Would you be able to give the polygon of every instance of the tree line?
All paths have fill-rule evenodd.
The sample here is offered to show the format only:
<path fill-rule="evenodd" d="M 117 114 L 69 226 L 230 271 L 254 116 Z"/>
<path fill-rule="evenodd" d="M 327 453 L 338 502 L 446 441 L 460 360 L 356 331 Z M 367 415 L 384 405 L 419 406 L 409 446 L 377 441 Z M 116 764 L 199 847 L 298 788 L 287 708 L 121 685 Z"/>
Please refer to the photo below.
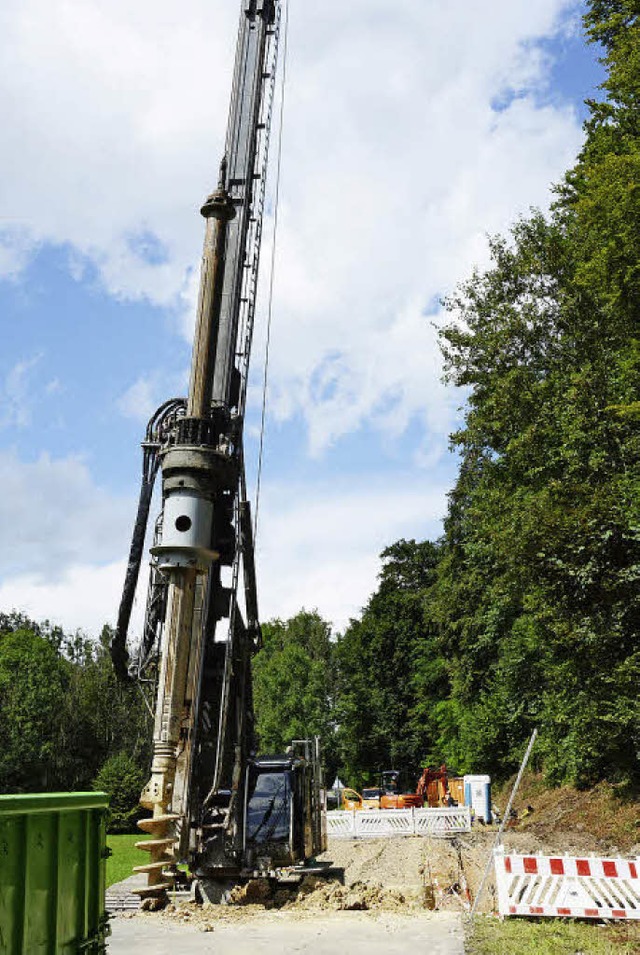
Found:
<path fill-rule="evenodd" d="M 640 586 L 640 11 L 636 0 L 590 0 L 584 20 L 587 40 L 598 45 L 606 71 L 601 100 L 589 102 L 584 147 L 558 187 L 549 215 L 535 211 L 515 224 L 509 236 L 491 239 L 491 267 L 474 273 L 445 303 L 450 317 L 440 334 L 447 381 L 466 390 L 465 418 L 450 442 L 459 457 L 458 477 L 450 494 L 443 538 L 435 542 L 398 542 L 383 553 L 379 586 L 362 613 L 335 642 L 326 708 L 333 707 L 332 756 L 350 781 L 370 780 L 378 768 L 404 768 L 415 773 L 423 763 L 446 761 L 459 772 L 482 771 L 503 777 L 514 771 L 533 727 L 541 732 L 536 756 L 550 782 L 585 786 L 604 778 L 631 786 L 640 782 Z M 271 681 L 276 659 L 268 648 Z M 268 691 L 261 705 L 270 708 Z"/>
<path fill-rule="evenodd" d="M 115 796 L 112 812 L 112 829 L 128 828 L 135 814 L 138 796 L 145 781 L 150 755 L 152 720 L 139 688 L 121 684 L 114 674 L 109 651 L 113 631 L 106 625 L 97 641 L 81 633 L 69 634 L 47 622 L 37 622 L 21 613 L 0 613 L 0 793 L 106 790 Z"/>
<path fill-rule="evenodd" d="M 374 781 L 380 769 L 401 769 L 412 782 L 423 765 L 445 762 L 458 772 L 483 771 L 502 778 L 514 771 L 533 726 L 540 730 L 537 761 L 551 783 L 585 786 L 604 778 L 632 787 L 640 781 L 639 643 L 640 603 L 640 25 L 636 0 L 590 0 L 585 18 L 587 37 L 601 49 L 607 74 L 600 99 L 590 103 L 583 150 L 556 190 L 550 213 L 534 212 L 517 222 L 508 236 L 491 239 L 491 267 L 474 273 L 446 302 L 450 317 L 440 332 L 447 380 L 465 391 L 464 418 L 450 441 L 459 458 L 458 476 L 450 494 L 442 539 L 435 541 L 397 541 L 382 553 L 378 586 L 361 614 L 339 635 L 314 610 L 263 625 L 264 645 L 254 663 L 257 724 L 262 752 L 282 750 L 291 739 L 317 733 L 323 738 L 329 776 L 337 772 L 352 786 Z M 108 629 L 97 643 L 12 615 L 0 616 L 0 791 L 87 787 L 109 760 L 125 756 L 144 774 L 149 758 L 150 719 L 139 692 L 116 684 L 107 654 Z"/>
<path fill-rule="evenodd" d="M 577 161 L 557 187 L 550 215 L 535 213 L 517 223 L 509 237 L 492 240 L 492 268 L 472 276 L 447 303 L 453 318 L 441 333 L 448 379 L 469 392 L 463 426 L 451 439 L 460 456 L 459 476 L 450 497 L 441 567 L 433 594 L 433 613 L 448 666 L 450 690 L 445 713 L 433 724 L 433 735 L 448 757 L 466 766 L 472 758 L 501 772 L 515 767 L 523 742 L 534 725 L 541 730 L 539 753 L 550 780 L 585 785 L 602 778 L 638 782 L 640 727 L 638 703 L 640 595 L 640 21 L 636 0 L 590 0 L 584 22 L 589 41 L 599 43 L 607 73 L 602 100 L 590 102 L 584 146 Z"/>

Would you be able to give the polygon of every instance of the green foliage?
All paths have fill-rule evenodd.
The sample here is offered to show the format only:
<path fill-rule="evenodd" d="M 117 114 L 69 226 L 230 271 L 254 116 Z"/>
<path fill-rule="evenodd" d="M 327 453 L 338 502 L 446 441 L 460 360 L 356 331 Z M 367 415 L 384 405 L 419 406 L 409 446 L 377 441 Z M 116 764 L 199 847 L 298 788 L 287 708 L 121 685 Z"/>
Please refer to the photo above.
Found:
<path fill-rule="evenodd" d="M 106 627 L 97 643 L 79 632 L 70 636 L 47 622 L 36 623 L 22 614 L 0 614 L 0 792 L 70 791 L 88 789 L 97 772 L 111 754 L 125 752 L 141 767 L 146 767 L 149 759 L 150 724 L 145 706 L 135 687 L 124 687 L 115 679 L 108 651 L 111 633 Z"/>
<path fill-rule="evenodd" d="M 68 705 L 70 726 L 76 740 L 73 749 L 74 763 L 71 771 L 76 787 L 93 777 L 98 769 L 111 755 L 124 752 L 140 766 L 146 768 L 150 758 L 151 722 L 140 692 L 136 686 L 123 684 L 114 673 L 109 651 L 112 632 L 109 627 L 104 627 L 98 643 L 90 642 L 85 648 L 85 654 L 74 668 Z"/>
<path fill-rule="evenodd" d="M 333 649 L 330 626 L 315 612 L 302 611 L 288 621 L 274 620 L 262 626 L 263 646 L 253 662 L 254 696 L 258 734 L 261 754 L 284 752 L 294 739 L 301 739 L 320 735 L 329 776 L 335 771 L 334 676 Z"/>
<path fill-rule="evenodd" d="M 367 604 L 360 620 L 353 620 L 339 641 L 336 650 L 338 690 L 337 715 L 339 725 L 340 767 L 348 782 L 360 786 L 377 782 L 378 772 L 388 769 L 399 769 L 408 783 L 413 786 L 426 753 L 434 748 L 432 701 L 446 684 L 446 675 L 435 636 L 425 613 L 424 600 L 429 587 L 433 582 L 439 551 L 438 545 L 401 540 L 382 553 L 383 564 L 378 589 Z"/>
<path fill-rule="evenodd" d="M 110 798 L 108 821 L 108 833 L 124 833 L 132 831 L 140 815 L 139 798 L 145 782 L 145 774 L 132 758 L 124 752 L 108 757 L 93 781 L 93 789 L 98 792 L 106 792 Z"/>
<path fill-rule="evenodd" d="M 452 695 L 439 714 L 441 747 L 463 770 L 484 769 L 501 775 L 513 770 L 532 726 L 541 728 L 539 752 L 550 780 L 585 785 L 603 777 L 639 781 L 640 717 L 637 700 L 637 638 L 640 607 L 640 437 L 639 432 L 640 338 L 640 34 L 637 3 L 592 1 L 585 22 L 591 38 L 603 44 L 608 72 L 605 102 L 592 104 L 585 145 L 575 167 L 567 174 L 550 217 L 535 213 L 516 224 L 510 237 L 491 240 L 492 266 L 486 273 L 475 273 L 446 304 L 455 318 L 441 333 L 448 380 L 469 390 L 464 424 L 451 440 L 462 460 L 450 501 L 443 554 L 429 599 L 446 654 Z"/>
<path fill-rule="evenodd" d="M 0 792 L 44 791 L 57 788 L 62 773 L 61 742 L 64 730 L 64 711 L 71 674 L 68 662 L 60 658 L 52 646 L 29 630 L 19 629 L 12 633 L 0 634 Z"/>

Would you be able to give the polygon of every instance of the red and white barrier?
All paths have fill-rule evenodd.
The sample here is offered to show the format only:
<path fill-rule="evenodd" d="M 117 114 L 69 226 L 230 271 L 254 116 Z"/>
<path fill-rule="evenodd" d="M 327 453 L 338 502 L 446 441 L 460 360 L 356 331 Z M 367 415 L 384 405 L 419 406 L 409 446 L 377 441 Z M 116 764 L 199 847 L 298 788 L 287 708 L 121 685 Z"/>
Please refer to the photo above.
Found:
<path fill-rule="evenodd" d="M 640 863 L 632 860 L 603 858 L 504 854 L 504 848 L 495 851 L 495 870 L 500 914 L 504 916 L 525 916 L 624 919 L 640 919 Z"/>

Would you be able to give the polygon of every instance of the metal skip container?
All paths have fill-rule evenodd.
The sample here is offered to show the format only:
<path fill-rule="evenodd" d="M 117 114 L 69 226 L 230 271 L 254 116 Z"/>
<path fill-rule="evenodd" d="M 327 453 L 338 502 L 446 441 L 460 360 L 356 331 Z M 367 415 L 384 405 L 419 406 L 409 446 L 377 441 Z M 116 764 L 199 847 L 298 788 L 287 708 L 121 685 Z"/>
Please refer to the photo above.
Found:
<path fill-rule="evenodd" d="M 71 955 L 75 953 L 97 955 L 106 951 L 107 921 L 105 910 L 106 815 L 109 797 L 101 793 L 36 794 L 0 796 L 0 955 Z"/>

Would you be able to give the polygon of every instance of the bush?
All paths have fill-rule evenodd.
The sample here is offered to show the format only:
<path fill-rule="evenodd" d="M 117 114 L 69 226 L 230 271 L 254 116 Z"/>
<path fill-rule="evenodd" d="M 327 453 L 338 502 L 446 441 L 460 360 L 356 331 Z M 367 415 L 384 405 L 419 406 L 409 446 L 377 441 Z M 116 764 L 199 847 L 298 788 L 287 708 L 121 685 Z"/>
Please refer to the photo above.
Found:
<path fill-rule="evenodd" d="M 121 753 L 108 758 L 93 781 L 94 791 L 106 792 L 110 797 L 110 804 L 107 827 L 109 833 L 122 833 L 134 831 L 137 820 L 143 813 L 139 805 L 140 794 L 145 782 L 144 772 L 128 755 Z"/>

